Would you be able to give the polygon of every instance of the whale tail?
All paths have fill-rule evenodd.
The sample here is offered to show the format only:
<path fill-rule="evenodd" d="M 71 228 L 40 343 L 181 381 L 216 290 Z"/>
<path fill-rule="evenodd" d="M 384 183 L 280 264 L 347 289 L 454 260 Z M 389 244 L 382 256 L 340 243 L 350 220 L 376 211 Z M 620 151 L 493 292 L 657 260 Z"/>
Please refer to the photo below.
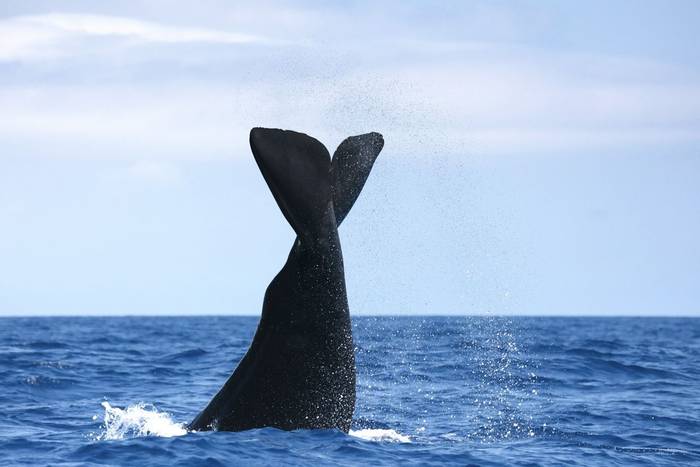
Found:
<path fill-rule="evenodd" d="M 252 152 L 265 180 L 282 212 L 299 237 L 304 237 L 315 231 L 328 213 L 329 203 L 332 202 L 337 226 L 341 223 L 351 209 L 367 179 L 376 158 L 383 147 L 383 137 L 378 133 L 371 133 L 350 137 L 343 141 L 335 152 L 332 159 L 324 145 L 308 135 L 292 131 L 276 129 L 253 128 L 250 133 L 250 141 Z"/>

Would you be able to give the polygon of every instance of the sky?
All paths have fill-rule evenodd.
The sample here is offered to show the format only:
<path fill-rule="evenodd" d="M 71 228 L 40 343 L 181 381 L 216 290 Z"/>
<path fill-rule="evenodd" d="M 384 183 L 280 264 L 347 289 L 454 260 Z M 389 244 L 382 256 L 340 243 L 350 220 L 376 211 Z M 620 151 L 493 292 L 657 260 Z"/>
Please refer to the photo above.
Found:
<path fill-rule="evenodd" d="M 248 145 L 248 131 L 256 125 L 308 132 L 333 150 L 346 136 L 375 131 L 383 133 L 386 144 L 359 199 L 340 230 L 352 314 L 700 315 L 700 11 L 698 1 L 548 1 L 396 2 L 64 1 L 4 0 L 0 5 L 0 315 L 259 314 L 266 286 L 285 261 L 294 236 L 259 174 Z"/>

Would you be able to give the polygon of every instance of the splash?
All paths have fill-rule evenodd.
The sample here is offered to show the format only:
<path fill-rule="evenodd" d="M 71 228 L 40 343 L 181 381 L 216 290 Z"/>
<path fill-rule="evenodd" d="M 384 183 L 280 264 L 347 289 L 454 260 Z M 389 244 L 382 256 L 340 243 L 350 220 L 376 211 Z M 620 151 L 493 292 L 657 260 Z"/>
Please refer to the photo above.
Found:
<path fill-rule="evenodd" d="M 399 433 L 391 429 L 361 429 L 359 430 L 350 430 L 349 435 L 355 437 L 368 441 L 377 442 L 411 443 L 411 439 L 407 436 Z"/>
<path fill-rule="evenodd" d="M 472 323 L 471 333 L 480 336 L 480 341 L 483 348 L 469 357 L 472 375 L 474 396 L 470 403 L 474 409 L 470 418 L 470 425 L 475 427 L 465 438 L 484 443 L 491 443 L 509 439 L 521 439 L 535 436 L 536 423 L 533 416 L 538 413 L 538 401 L 537 376 L 532 370 L 534 365 L 527 357 L 520 345 L 516 327 L 512 320 L 506 317 L 489 316 Z"/>
<path fill-rule="evenodd" d="M 105 411 L 101 432 L 93 435 L 94 440 L 120 440 L 137 437 L 151 436 L 162 437 L 172 437 L 186 435 L 187 431 L 183 423 L 174 422 L 168 412 L 159 412 L 153 405 L 142 403 L 135 404 L 124 408 L 112 407 L 109 402 L 105 401 L 101 403 Z M 390 429 L 362 429 L 358 430 L 350 430 L 349 435 L 366 441 L 377 442 L 410 443 L 411 439 L 407 436 Z M 99 417 L 93 416 L 94 421 Z"/>
<path fill-rule="evenodd" d="M 106 401 L 101 404 L 105 410 L 102 432 L 93 436 L 98 440 L 121 440 L 126 438 L 148 436 L 166 437 L 181 436 L 187 433 L 184 424 L 174 422 L 168 413 L 158 411 L 154 406 L 141 403 L 131 405 L 124 409 L 113 407 Z"/>

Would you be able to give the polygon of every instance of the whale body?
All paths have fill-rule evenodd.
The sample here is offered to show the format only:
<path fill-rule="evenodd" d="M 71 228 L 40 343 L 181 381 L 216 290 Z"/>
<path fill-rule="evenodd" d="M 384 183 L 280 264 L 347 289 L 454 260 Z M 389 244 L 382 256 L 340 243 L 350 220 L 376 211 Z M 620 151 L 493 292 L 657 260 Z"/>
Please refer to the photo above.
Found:
<path fill-rule="evenodd" d="M 384 143 L 381 134 L 371 133 L 350 137 L 342 142 L 331 158 L 324 145 L 306 134 L 277 129 L 253 128 L 250 133 L 250 145 L 257 164 L 278 205 L 297 236 L 285 264 L 266 289 L 260 322 L 249 349 L 231 376 L 206 407 L 189 425 L 190 430 L 238 431 L 264 427 L 274 427 L 285 430 L 306 429 L 339 429 L 348 433 L 354 411 L 356 374 L 353 341 L 338 228 L 355 202 Z"/>

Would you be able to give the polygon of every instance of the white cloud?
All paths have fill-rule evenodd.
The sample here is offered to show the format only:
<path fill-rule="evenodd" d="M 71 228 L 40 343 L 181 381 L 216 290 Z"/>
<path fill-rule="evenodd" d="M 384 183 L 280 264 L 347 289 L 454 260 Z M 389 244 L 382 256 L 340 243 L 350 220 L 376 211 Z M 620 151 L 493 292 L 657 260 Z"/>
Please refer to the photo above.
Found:
<path fill-rule="evenodd" d="M 174 44 L 181 43 L 199 43 L 244 44 L 267 42 L 266 38 L 259 36 L 219 30 L 168 26 L 152 22 L 129 18 L 103 15 L 50 13 L 42 15 L 14 17 L 0 20 L 0 60 L 25 60 L 60 56 L 67 53 L 74 40 L 91 36 L 120 38 L 138 42 Z"/>
<path fill-rule="evenodd" d="M 291 128 L 309 132 L 331 147 L 347 135 L 373 130 L 385 133 L 387 148 L 396 153 L 423 156 L 438 152 L 456 154 L 524 154 L 544 152 L 564 154 L 581 150 L 658 145 L 698 143 L 697 121 L 700 117 L 700 90 L 697 86 L 614 83 L 597 80 L 581 82 L 550 67 L 534 71 L 525 67 L 510 67 L 507 73 L 489 63 L 427 70 L 416 67 L 399 69 L 399 76 L 379 70 L 357 72 L 326 80 L 232 81 L 230 85 L 207 81 L 163 84 L 66 86 L 58 85 L 6 87 L 0 90 L 0 141 L 4 146 L 37 148 L 42 143 L 45 155 L 134 159 L 146 154 L 155 159 L 213 159 L 248 156 L 247 131 L 257 125 Z"/>
<path fill-rule="evenodd" d="M 653 146 L 679 144 L 700 144 L 700 134 L 695 130 L 647 128 L 618 129 L 582 128 L 573 130 L 553 127 L 548 129 L 520 128 L 477 129 L 450 135 L 455 143 L 459 141 L 466 152 L 473 154 L 507 154 L 512 155 L 545 153 L 557 153 L 562 155 L 583 150 L 638 148 L 642 146 Z"/>
<path fill-rule="evenodd" d="M 0 142 L 4 146 L 63 156 L 102 157 L 198 159 L 248 155 L 247 132 L 252 125 L 277 126 L 307 131 L 332 146 L 346 135 L 372 130 L 385 132 L 388 148 L 399 154 L 431 154 L 436 152 L 517 154 L 537 152 L 566 153 L 582 149 L 699 142 L 700 87 L 688 72 L 646 59 L 571 53 L 512 44 L 464 40 L 440 41 L 433 38 L 411 38 L 358 23 L 355 41 L 342 40 L 332 34 L 339 17 L 334 13 L 299 10 L 288 25 L 285 21 L 290 11 L 267 9 L 263 17 L 275 27 L 262 28 L 263 21 L 251 12 L 225 24 L 249 25 L 259 35 L 249 36 L 213 28 L 183 28 L 116 16 L 53 13 L 0 20 L 0 60 L 39 58 L 86 51 L 92 38 L 108 37 L 124 43 L 161 44 L 162 48 L 146 50 L 131 47 L 125 55 L 101 41 L 81 60 L 55 64 L 50 73 L 42 76 L 40 63 L 21 68 L 33 84 L 24 84 L 20 79 L 0 89 Z M 237 46 L 234 52 L 210 45 L 265 42 L 275 28 L 282 30 L 281 36 L 298 37 L 306 46 L 245 56 Z M 300 24 L 313 30 L 308 37 L 294 31 Z M 184 44 L 199 43 L 196 54 Z M 365 29 L 376 29 L 376 37 Z"/>
<path fill-rule="evenodd" d="M 150 42 L 164 42 L 168 43 L 195 42 L 239 43 L 259 42 L 263 39 L 257 36 L 207 29 L 185 28 L 166 26 L 151 22 L 142 21 L 130 18 L 98 15 L 74 14 L 48 14 L 46 15 L 24 17 L 18 20 L 32 24 L 40 25 L 72 33 L 90 35 L 113 36 L 122 36 Z"/>
<path fill-rule="evenodd" d="M 59 42 L 64 39 L 64 35 L 59 31 L 54 30 L 18 20 L 0 20 L 0 61 L 7 61 L 42 58 L 60 55 Z"/>

